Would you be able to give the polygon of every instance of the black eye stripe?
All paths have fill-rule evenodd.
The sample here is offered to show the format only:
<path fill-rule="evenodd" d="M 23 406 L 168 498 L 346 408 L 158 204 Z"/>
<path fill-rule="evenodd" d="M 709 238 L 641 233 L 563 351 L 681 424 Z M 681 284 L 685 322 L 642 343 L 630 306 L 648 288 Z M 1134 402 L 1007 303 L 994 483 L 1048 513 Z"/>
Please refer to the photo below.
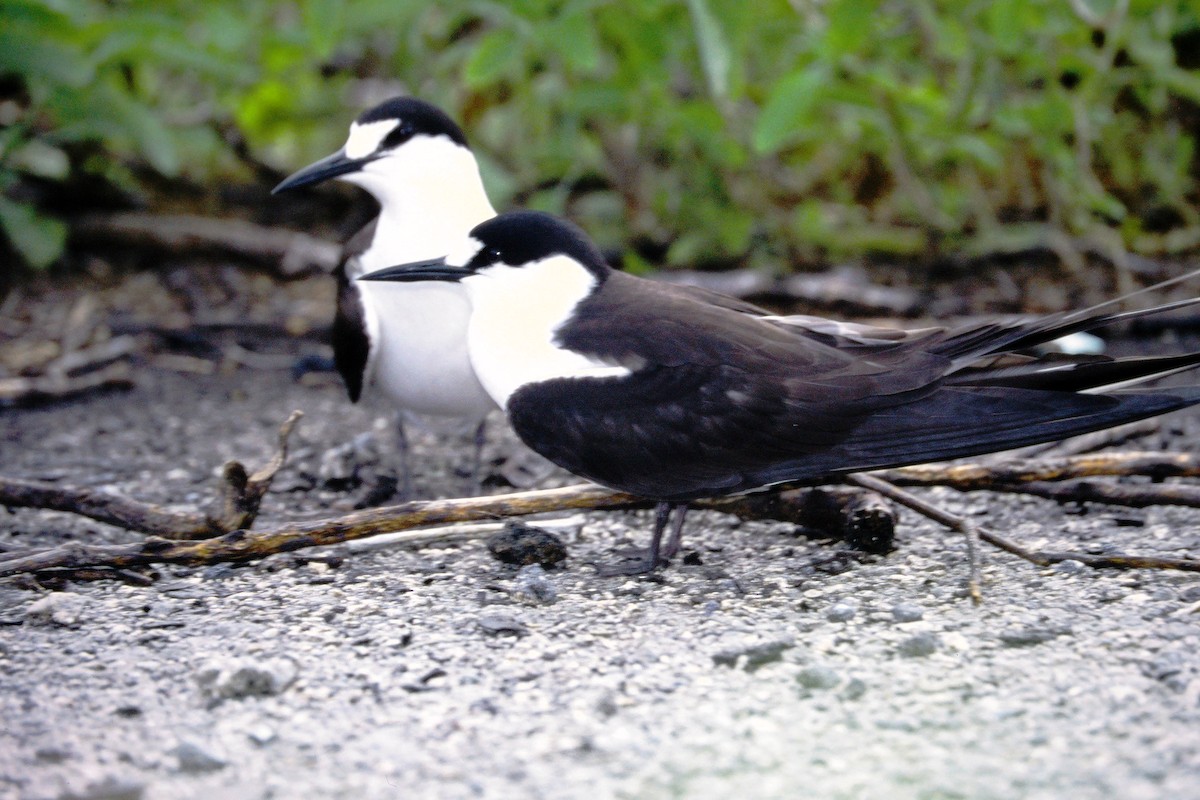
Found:
<path fill-rule="evenodd" d="M 396 144 L 400 144 L 419 133 L 433 137 L 444 136 L 463 147 L 467 146 L 466 138 L 456 123 L 441 110 L 425 102 L 409 97 L 398 97 L 384 102 L 360 115 L 356 121 L 360 124 L 389 120 L 399 120 L 402 127 L 411 127 L 410 131 L 403 133 L 398 128 L 388 135 L 397 137 Z"/>
<path fill-rule="evenodd" d="M 471 260 L 467 266 L 476 270 L 501 262 L 503 259 L 503 254 L 497 247 L 487 247 L 479 251 Z"/>
<path fill-rule="evenodd" d="M 391 149 L 400 146 L 412 138 L 416 132 L 415 128 L 409 123 L 401 121 L 396 127 L 385 136 L 382 143 L 382 148 Z"/>

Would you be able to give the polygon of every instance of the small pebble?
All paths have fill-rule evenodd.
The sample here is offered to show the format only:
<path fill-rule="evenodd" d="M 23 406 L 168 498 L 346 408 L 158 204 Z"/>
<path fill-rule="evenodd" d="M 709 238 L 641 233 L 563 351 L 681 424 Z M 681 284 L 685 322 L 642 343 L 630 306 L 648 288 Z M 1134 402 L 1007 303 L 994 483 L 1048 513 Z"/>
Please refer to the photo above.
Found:
<path fill-rule="evenodd" d="M 936 652 L 939 647 L 938 637 L 934 634 L 926 632 L 912 636 L 900 643 L 897 650 L 901 656 L 915 658 L 928 656 Z"/>
<path fill-rule="evenodd" d="M 68 760 L 71 756 L 70 751 L 62 748 L 50 746 L 38 748 L 35 752 L 35 758 L 40 762 L 48 764 L 60 764 Z"/>
<path fill-rule="evenodd" d="M 775 640 L 762 642 L 754 642 L 743 645 L 729 647 L 715 653 L 712 657 L 715 664 L 732 667 L 741 664 L 742 668 L 751 673 L 764 665 L 781 660 L 783 653 L 794 646 L 794 641 L 788 637 Z"/>
<path fill-rule="evenodd" d="M 893 618 L 896 622 L 904 623 L 918 621 L 923 619 L 924 612 L 922 607 L 914 603 L 903 602 L 895 605 L 891 610 Z"/>
<path fill-rule="evenodd" d="M 477 623 L 485 633 L 492 635 L 500 635 L 504 634 L 516 636 L 522 636 L 528 633 L 528 628 L 520 621 L 506 615 L 493 614 L 480 617 Z"/>
<path fill-rule="evenodd" d="M 1056 563 L 1050 568 L 1053 572 L 1065 575 L 1076 575 L 1088 571 L 1089 567 L 1081 561 L 1074 559 L 1067 559 Z"/>
<path fill-rule="evenodd" d="M 998 636 L 999 641 L 1006 647 L 1015 648 L 1028 647 L 1048 642 L 1061 635 L 1069 635 L 1069 631 L 1060 629 L 1042 628 L 1034 628 L 1030 627 L 1001 632 Z"/>
<path fill-rule="evenodd" d="M 218 703 L 226 699 L 239 699 L 255 696 L 270 696 L 280 694 L 294 682 L 298 673 L 296 664 L 287 658 L 264 659 L 232 658 L 212 662 L 196 671 L 195 678 L 202 691 L 212 703 Z"/>
<path fill-rule="evenodd" d="M 25 619 L 30 622 L 70 627 L 77 625 L 83 616 L 88 604 L 87 599 L 80 595 L 69 592 L 52 592 L 29 605 L 24 612 Z"/>
<path fill-rule="evenodd" d="M 261 747 L 269 744 L 276 740 L 278 735 L 276 731 L 268 725 L 264 724 L 253 727 L 247 734 L 249 739 L 256 745 Z"/>
<path fill-rule="evenodd" d="M 806 666 L 797 674 L 796 679 L 801 686 L 808 689 L 830 689 L 838 685 L 841 680 L 838 674 L 830 667 L 820 665 Z"/>
<path fill-rule="evenodd" d="M 170 752 L 177 758 L 179 763 L 178 768 L 181 773 L 199 773 L 213 771 L 227 767 L 227 761 L 215 755 L 193 742 L 183 741 Z"/>
<path fill-rule="evenodd" d="M 59 796 L 59 800 L 140 800 L 143 796 L 145 789 L 145 784 L 135 780 L 109 776 L 97 782 L 89 784 L 79 793 L 70 790 Z"/>
<path fill-rule="evenodd" d="M 554 583 L 547 575 L 543 567 L 538 564 L 530 564 L 519 570 L 514 580 L 513 595 L 520 601 L 530 605 L 546 605 L 554 603 L 558 597 L 557 590 Z"/>
<path fill-rule="evenodd" d="M 827 609 L 825 615 L 827 620 L 833 622 L 844 622 L 853 618 L 857 613 L 857 606 L 853 604 L 845 602 L 837 602 Z"/>
<path fill-rule="evenodd" d="M 867 689 L 865 682 L 858 678 L 852 678 L 843 689 L 841 693 L 841 697 L 847 700 L 858 700 L 866 693 Z"/>

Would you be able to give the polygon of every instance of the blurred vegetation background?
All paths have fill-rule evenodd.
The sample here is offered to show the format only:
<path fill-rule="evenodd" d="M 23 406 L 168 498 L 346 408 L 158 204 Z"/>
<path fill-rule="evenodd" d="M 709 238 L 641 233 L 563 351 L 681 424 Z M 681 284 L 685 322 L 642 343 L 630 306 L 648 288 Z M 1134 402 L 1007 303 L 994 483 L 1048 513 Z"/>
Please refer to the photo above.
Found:
<path fill-rule="evenodd" d="M 4 264 L 38 269 L 61 260 L 75 214 L 132 207 L 233 214 L 220 187 L 271 182 L 342 145 L 349 121 L 366 107 L 395 94 L 411 93 L 442 106 L 463 124 L 483 164 L 496 206 L 530 206 L 568 214 L 605 246 L 627 252 L 627 266 L 752 266 L 775 272 L 876 255 L 928 265 L 1042 248 L 1072 265 L 1089 252 L 1119 264 L 1131 255 L 1166 256 L 1200 252 L 1200 2 L 1185 0 L 529 0 L 444 3 L 385 0 L 156 0 L 0 0 L 0 227 L 11 251 Z"/>

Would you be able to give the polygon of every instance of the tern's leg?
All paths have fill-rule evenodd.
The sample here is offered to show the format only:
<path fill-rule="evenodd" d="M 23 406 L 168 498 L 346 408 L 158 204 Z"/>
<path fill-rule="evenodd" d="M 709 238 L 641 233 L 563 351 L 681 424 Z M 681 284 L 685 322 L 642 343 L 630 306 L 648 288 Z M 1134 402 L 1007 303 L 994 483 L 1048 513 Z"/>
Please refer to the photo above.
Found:
<path fill-rule="evenodd" d="M 597 567 L 599 574 L 604 577 L 645 574 L 666 563 L 664 557 L 669 558 L 678 551 L 682 532 L 682 524 L 688 505 L 681 503 L 659 502 L 655 508 L 655 522 L 649 547 L 644 558 L 628 563 Z M 672 511 L 679 510 L 666 547 L 663 547 L 663 536 Z"/>
<path fill-rule="evenodd" d="M 473 495 L 480 495 L 482 491 L 482 485 L 484 477 L 483 470 L 483 449 L 486 443 L 486 418 L 481 420 L 474 432 L 474 449 L 470 476 L 469 493 Z"/>
<path fill-rule="evenodd" d="M 397 413 L 396 422 L 398 465 L 399 476 L 397 494 L 400 500 L 405 501 L 412 499 L 414 490 L 411 464 L 409 443 L 403 413 Z"/>
<path fill-rule="evenodd" d="M 659 565 L 663 534 L 673 508 L 673 504 L 666 502 L 658 502 L 655 508 L 655 523 L 649 547 L 648 555 L 645 566 L 645 571 L 650 572 Z"/>
<path fill-rule="evenodd" d="M 674 558 L 680 552 L 684 523 L 689 506 L 685 503 L 672 503 L 669 510 L 675 512 L 675 519 L 671 529 L 671 534 L 662 553 L 665 559 Z"/>

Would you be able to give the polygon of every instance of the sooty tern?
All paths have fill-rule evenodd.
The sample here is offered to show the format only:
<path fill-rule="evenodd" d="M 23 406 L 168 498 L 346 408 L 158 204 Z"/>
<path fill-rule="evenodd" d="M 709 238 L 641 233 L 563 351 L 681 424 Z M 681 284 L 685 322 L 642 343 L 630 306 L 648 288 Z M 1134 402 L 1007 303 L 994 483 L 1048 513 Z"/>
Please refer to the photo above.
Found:
<path fill-rule="evenodd" d="M 576 475 L 660 502 L 646 569 L 657 566 L 663 532 L 672 510 L 679 509 L 665 555 L 676 549 L 687 502 L 702 496 L 744 492 L 784 482 L 813 482 L 846 473 L 976 455 L 1074 436 L 1200 403 L 1200 386 L 1141 390 L 1130 385 L 1200 364 L 1200 352 L 1158 358 L 1030 357 L 1014 353 L 1079 330 L 1200 302 L 1199 298 L 1141 311 L 1118 313 L 1105 310 L 1115 302 L 1074 313 L 911 331 L 838 323 L 813 317 L 769 318 L 609 268 L 593 244 L 573 225 L 539 212 L 515 212 L 484 222 L 442 259 L 403 265 L 366 275 L 367 281 L 460 283 L 473 305 L 467 343 L 477 375 L 526 445 Z"/>
<path fill-rule="evenodd" d="M 411 478 L 403 418 L 409 413 L 465 420 L 476 428 L 473 476 L 479 478 L 484 419 L 496 406 L 475 375 L 468 356 L 465 338 L 470 307 L 462 287 L 452 283 L 387 284 L 358 282 L 362 274 L 398 263 L 442 256 L 478 223 L 495 215 L 483 185 L 476 160 L 461 129 L 442 110 L 414 98 L 398 96 L 364 112 L 352 124 L 344 148 L 294 173 L 272 190 L 276 193 L 338 178 L 367 190 L 379 202 L 380 214 L 346 243 L 336 275 L 338 287 L 333 333 L 334 360 L 353 402 L 372 384 L 402 412 L 399 425 L 403 493 L 411 492 Z"/>

